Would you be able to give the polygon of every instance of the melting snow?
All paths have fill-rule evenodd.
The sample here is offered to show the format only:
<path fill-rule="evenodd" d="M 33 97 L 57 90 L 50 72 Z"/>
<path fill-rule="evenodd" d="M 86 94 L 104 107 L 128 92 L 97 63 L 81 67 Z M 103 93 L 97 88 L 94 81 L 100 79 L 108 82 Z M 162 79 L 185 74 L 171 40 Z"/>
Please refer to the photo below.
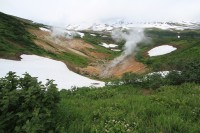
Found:
<path fill-rule="evenodd" d="M 40 27 L 39 29 L 43 31 L 50 32 L 52 32 L 50 30 L 46 28 Z"/>
<path fill-rule="evenodd" d="M 159 74 L 164 78 L 171 72 L 173 71 L 161 71 L 157 72 L 153 72 L 146 75 L 150 75 L 150 76 L 155 74 Z M 176 73 L 181 74 L 181 71 L 172 70 L 174 71 L 172 72 L 178 72 Z"/>
<path fill-rule="evenodd" d="M 149 51 L 148 52 L 149 56 L 157 56 L 166 54 L 171 53 L 171 52 L 176 50 L 177 48 L 174 47 L 169 45 L 161 45 L 163 46 L 159 46 L 154 48 Z"/>
<path fill-rule="evenodd" d="M 65 33 L 70 36 L 74 36 L 78 35 L 82 38 L 83 38 L 85 34 L 83 33 L 74 31 L 66 30 Z"/>
<path fill-rule="evenodd" d="M 92 36 L 97 36 L 94 34 L 89 34 Z"/>
<path fill-rule="evenodd" d="M 157 72 L 153 72 L 148 74 L 149 76 L 150 74 L 150 76 L 155 74 L 159 74 L 163 77 L 166 77 L 170 72 L 171 71 L 161 71 Z"/>
<path fill-rule="evenodd" d="M 80 32 L 75 32 L 79 35 L 80 35 L 81 38 L 83 38 L 85 34 Z"/>
<path fill-rule="evenodd" d="M 122 50 L 118 49 L 110 49 L 113 51 L 120 52 Z"/>
<path fill-rule="evenodd" d="M 119 46 L 115 44 L 111 44 L 101 43 L 103 44 L 98 44 L 106 48 L 115 48 Z"/>
<path fill-rule="evenodd" d="M 97 87 L 101 87 L 105 85 L 105 83 L 100 81 L 93 80 L 75 73 L 69 70 L 65 64 L 63 62 L 50 59 L 47 58 L 34 55 L 21 55 L 21 61 L 8 60 L 4 59 L 0 59 L 1 70 L 0 73 L 0 77 L 4 77 L 9 71 L 17 72 L 15 73 L 20 76 L 26 72 L 30 74 L 30 75 L 34 77 L 38 77 L 38 80 L 43 82 L 41 83 L 46 83 L 46 79 L 53 79 L 58 86 L 59 90 L 63 89 L 63 88 L 67 89 L 71 89 L 72 86 L 81 87 L 88 86 L 86 87 L 92 86 Z"/>
<path fill-rule="evenodd" d="M 109 37 L 105 35 L 104 35 L 101 37 Z"/>

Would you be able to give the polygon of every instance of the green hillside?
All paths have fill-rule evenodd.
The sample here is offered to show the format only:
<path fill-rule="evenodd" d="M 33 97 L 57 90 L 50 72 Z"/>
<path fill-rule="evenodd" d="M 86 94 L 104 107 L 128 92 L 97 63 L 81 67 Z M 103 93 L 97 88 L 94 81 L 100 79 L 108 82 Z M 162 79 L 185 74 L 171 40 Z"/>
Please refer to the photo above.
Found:
<path fill-rule="evenodd" d="M 41 48 L 34 44 L 33 40 L 37 37 L 35 36 L 34 36 L 27 31 L 27 28 L 33 28 L 37 29 L 41 26 L 44 26 L 40 24 L 31 23 L 33 22 L 26 20 L 7 15 L 3 13 L 0 12 L 0 57 L 11 59 L 19 59 L 21 54 L 35 54 L 37 55 L 51 57 L 51 58 L 59 60 L 70 63 L 73 65 L 80 66 L 84 66 L 88 64 L 88 60 L 85 58 L 77 55 L 73 53 L 65 52 L 59 54 L 55 54 L 49 51 L 47 51 Z"/>
<path fill-rule="evenodd" d="M 21 22 L 16 18 L 11 16 L 5 15 L 7 14 L 0 13 L 0 47 L 0 56 L 3 57 L 9 58 L 13 58 L 21 53 L 32 53 L 30 52 L 37 54 L 37 53 L 41 53 L 44 52 L 31 41 L 34 36 L 27 32 L 25 28 L 27 23 L 23 22 Z"/>
<path fill-rule="evenodd" d="M 39 132 L 43 133 L 50 132 L 67 133 L 65 132 L 74 133 L 105 133 L 109 132 L 114 133 L 132 133 L 136 132 L 141 133 L 155 133 L 159 132 L 166 133 L 175 133 L 173 132 L 181 133 L 185 132 L 190 133 L 196 133 L 200 132 L 199 123 L 200 125 L 200 85 L 192 83 L 187 83 L 177 86 L 163 86 L 155 90 L 138 87 L 134 85 L 109 86 L 97 89 L 87 88 L 83 88 L 68 90 L 63 90 L 58 92 L 54 84 L 50 81 L 45 85 L 41 85 L 36 78 L 33 78 L 26 74 L 24 78 L 16 77 L 13 73 L 9 73 L 5 78 L 0 79 L 0 103 L 1 107 L 0 112 L 0 130 L 2 133 L 23 132 L 31 132 L 35 133 Z M 22 88 L 19 91 L 18 88 Z"/>
<path fill-rule="evenodd" d="M 146 32 L 146 36 L 150 38 L 150 42 L 146 43 L 142 43 L 139 45 L 140 49 L 136 56 L 138 60 L 139 60 L 146 64 L 151 68 L 158 71 L 161 70 L 168 70 L 173 69 L 173 66 L 177 64 L 182 62 L 185 63 L 189 62 L 191 60 L 198 60 L 200 55 L 200 30 L 193 30 L 175 31 L 161 30 L 157 29 L 149 30 L 147 28 Z M 177 48 L 177 50 L 171 53 L 164 55 L 160 56 L 152 57 L 147 56 L 147 51 L 156 46 L 163 45 L 165 44 L 171 45 Z M 178 35 L 180 35 L 180 38 L 177 38 Z"/>
<path fill-rule="evenodd" d="M 142 74 L 125 73 L 123 77 L 113 80 L 109 79 L 105 87 L 99 88 L 86 87 L 80 88 L 73 88 L 70 90 L 61 90 L 60 92 L 51 79 L 44 85 L 35 78 L 26 73 L 24 77 L 18 77 L 15 73 L 9 72 L 6 77 L 0 79 L 0 133 L 81 133 L 200 133 L 200 76 L 200 30 L 171 31 L 156 29 L 146 29 L 145 33 L 149 40 L 138 45 L 139 49 L 135 55 L 137 60 L 147 65 L 147 69 L 151 72 L 163 70 L 170 71 L 168 75 L 164 77 L 160 73 L 150 75 Z M 54 53 L 46 50 L 36 45 L 33 40 L 37 37 L 29 33 L 27 28 L 37 29 L 45 25 L 35 24 L 30 21 L 0 13 L 0 58 L 19 59 L 21 54 L 34 54 L 53 58 L 76 66 L 83 67 L 87 66 L 91 61 L 87 58 L 71 52 Z M 107 38 L 101 38 L 99 34 L 95 37 L 91 36 L 89 31 L 85 32 L 85 37 L 81 39 L 95 47 L 98 52 L 105 54 L 111 54 L 108 58 L 110 60 L 120 55 L 120 51 L 116 53 L 97 45 L 102 42 L 110 43 L 114 41 L 109 35 Z M 146 54 L 151 48 L 165 44 L 169 44 L 178 47 L 176 51 L 165 55 L 154 57 L 150 57 Z M 121 49 L 125 42 L 119 42 Z M 177 37 L 179 31 L 181 38 Z M 89 49 L 91 52 L 95 49 Z"/>

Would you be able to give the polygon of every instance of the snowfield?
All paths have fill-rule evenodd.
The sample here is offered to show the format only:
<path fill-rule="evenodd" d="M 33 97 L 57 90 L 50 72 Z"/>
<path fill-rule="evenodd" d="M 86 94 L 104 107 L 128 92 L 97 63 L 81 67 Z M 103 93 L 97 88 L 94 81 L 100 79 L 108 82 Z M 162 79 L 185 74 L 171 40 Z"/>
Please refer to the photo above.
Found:
<path fill-rule="evenodd" d="M 200 29 L 200 23 L 196 22 L 161 22 L 131 22 L 125 21 L 121 20 L 123 21 L 114 21 L 110 23 L 100 23 L 90 24 L 70 25 L 67 26 L 67 29 L 72 30 L 77 30 L 75 31 L 84 30 L 101 31 L 106 31 L 108 32 L 119 28 L 124 29 L 141 28 L 156 28 L 166 30 L 177 30 L 194 29 Z"/>
<path fill-rule="evenodd" d="M 148 54 L 151 58 L 151 56 L 156 56 L 163 55 L 173 52 L 171 51 L 175 51 L 177 48 L 174 47 L 169 45 L 161 45 L 163 46 L 159 46 L 154 48 L 149 51 L 148 50 Z"/>
<path fill-rule="evenodd" d="M 106 24 L 95 24 L 91 26 L 91 29 L 94 31 L 108 31 L 113 30 L 113 27 Z"/>
<path fill-rule="evenodd" d="M 34 55 L 21 55 L 21 61 L 9 60 L 4 59 L 0 59 L 0 67 L 1 65 L 0 77 L 4 77 L 9 71 L 17 72 L 15 73 L 19 76 L 22 76 L 26 72 L 30 74 L 30 75 L 34 77 L 38 77 L 38 80 L 43 82 L 41 83 L 45 84 L 46 83 L 46 79 L 51 79 L 55 80 L 54 82 L 60 90 L 63 89 L 70 89 L 74 86 L 79 87 L 91 87 L 89 86 L 98 87 L 102 87 L 106 84 L 104 82 L 93 80 L 75 73 L 69 70 L 65 64 L 63 62 L 54 60 L 47 58 Z"/>

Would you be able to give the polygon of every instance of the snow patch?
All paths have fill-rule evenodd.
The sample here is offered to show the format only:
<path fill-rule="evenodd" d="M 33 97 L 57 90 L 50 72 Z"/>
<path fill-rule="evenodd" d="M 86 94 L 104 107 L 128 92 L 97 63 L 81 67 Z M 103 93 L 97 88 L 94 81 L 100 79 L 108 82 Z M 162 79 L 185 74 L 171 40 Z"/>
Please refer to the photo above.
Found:
<path fill-rule="evenodd" d="M 81 38 L 83 38 L 85 34 L 80 32 L 75 32 L 79 35 L 80 35 Z"/>
<path fill-rule="evenodd" d="M 115 44 L 111 44 L 101 43 L 103 44 L 99 44 L 99 45 L 104 47 L 107 48 L 115 48 L 119 46 Z"/>
<path fill-rule="evenodd" d="M 146 75 L 149 76 L 156 74 L 160 74 L 164 79 L 169 73 L 174 72 L 178 72 L 176 73 L 181 74 L 181 71 L 178 71 L 175 70 L 171 71 L 163 71 L 153 72 Z"/>
<path fill-rule="evenodd" d="M 79 36 L 82 38 L 83 38 L 85 34 L 80 32 L 75 31 L 65 30 L 64 33 L 65 33 L 69 36 L 73 37 L 78 35 Z"/>
<path fill-rule="evenodd" d="M 109 37 L 105 35 L 101 36 L 105 38 L 105 37 Z"/>
<path fill-rule="evenodd" d="M 110 49 L 113 51 L 120 52 L 122 50 L 118 49 Z"/>
<path fill-rule="evenodd" d="M 170 72 L 171 71 L 161 71 L 157 72 L 153 72 L 148 74 L 150 76 L 156 74 L 160 74 L 162 77 L 166 77 Z"/>
<path fill-rule="evenodd" d="M 50 30 L 46 28 L 40 27 L 39 29 L 43 31 L 50 32 L 52 32 Z"/>
<path fill-rule="evenodd" d="M 171 51 L 175 51 L 177 48 L 174 47 L 169 45 L 161 45 L 163 46 L 159 46 L 154 48 L 149 51 L 148 50 L 148 54 L 151 58 L 151 56 L 156 56 L 163 55 L 173 52 Z"/>
<path fill-rule="evenodd" d="M 94 34 L 89 34 L 92 36 L 97 36 Z"/>
<path fill-rule="evenodd" d="M 59 89 L 59 90 L 64 89 L 70 89 L 74 86 L 79 87 L 91 87 L 89 86 L 98 87 L 102 87 L 106 84 L 104 82 L 93 80 L 86 77 L 80 75 L 69 70 L 66 65 L 62 62 L 35 55 L 21 55 L 21 61 L 8 60 L 4 59 L 0 59 L 1 69 L 0 73 L 0 77 L 3 77 L 10 71 L 16 72 L 16 74 L 22 77 L 25 72 L 29 73 L 30 75 L 34 77 L 38 77 L 38 80 L 43 82 L 41 83 L 45 84 L 46 83 L 46 79 L 51 79 L 55 80 L 54 84 L 55 83 Z"/>

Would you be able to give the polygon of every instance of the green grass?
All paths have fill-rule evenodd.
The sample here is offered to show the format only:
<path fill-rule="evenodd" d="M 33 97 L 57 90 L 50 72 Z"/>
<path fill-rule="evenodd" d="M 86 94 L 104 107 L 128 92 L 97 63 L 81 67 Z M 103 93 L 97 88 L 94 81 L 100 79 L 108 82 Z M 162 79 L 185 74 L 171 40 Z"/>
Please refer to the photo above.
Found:
<path fill-rule="evenodd" d="M 186 132 L 200 132 L 200 126 L 199 128 L 200 120 L 200 102 L 199 104 L 200 96 L 200 87 L 195 84 L 184 84 L 180 86 L 168 86 L 162 87 L 156 91 L 152 91 L 152 94 L 148 95 L 143 95 L 143 90 L 132 86 L 105 87 L 100 89 L 91 89 L 83 88 L 78 90 L 72 91 L 61 91 L 61 100 L 57 114 L 58 121 L 60 125 L 64 127 L 66 132 L 76 132 L 83 133 L 87 132 L 104 133 L 107 129 L 111 132 L 137 132 L 141 133 L 164 132 L 172 133 L 177 132 L 181 133 Z"/>
<path fill-rule="evenodd" d="M 34 38 L 31 34 L 26 31 L 24 24 L 20 22 L 20 21 L 13 17 L 0 13 L 0 41 L 1 39 L 0 43 L 1 47 L 0 46 L 1 55 L 4 54 L 8 54 L 7 56 L 22 52 L 23 51 L 27 52 L 40 53 L 43 51 L 30 40 L 33 38 Z"/>
<path fill-rule="evenodd" d="M 139 46 L 140 49 L 136 56 L 137 59 L 142 62 L 146 64 L 151 68 L 155 69 L 156 70 L 162 70 L 171 69 L 172 65 L 178 62 L 187 61 L 195 59 L 198 59 L 200 55 L 200 42 L 199 37 L 200 39 L 200 34 L 198 30 L 196 31 L 179 31 L 181 36 L 180 40 L 177 37 L 177 33 L 178 31 L 168 31 L 156 29 L 152 29 L 154 30 L 146 30 L 146 36 L 150 37 L 151 38 L 151 42 L 147 44 L 148 43 L 141 43 Z M 148 57 L 147 52 L 149 50 L 154 47 L 160 45 L 164 45 L 162 44 L 167 44 L 172 45 L 177 48 L 177 50 L 171 53 L 165 55 L 153 57 Z"/>
<path fill-rule="evenodd" d="M 89 62 L 90 61 L 86 58 L 73 53 L 67 52 L 69 53 L 64 52 L 59 54 L 54 54 L 49 52 L 43 55 L 47 55 L 55 59 L 60 60 L 65 62 L 66 61 L 71 64 L 76 66 L 83 67 L 87 66 Z"/>

